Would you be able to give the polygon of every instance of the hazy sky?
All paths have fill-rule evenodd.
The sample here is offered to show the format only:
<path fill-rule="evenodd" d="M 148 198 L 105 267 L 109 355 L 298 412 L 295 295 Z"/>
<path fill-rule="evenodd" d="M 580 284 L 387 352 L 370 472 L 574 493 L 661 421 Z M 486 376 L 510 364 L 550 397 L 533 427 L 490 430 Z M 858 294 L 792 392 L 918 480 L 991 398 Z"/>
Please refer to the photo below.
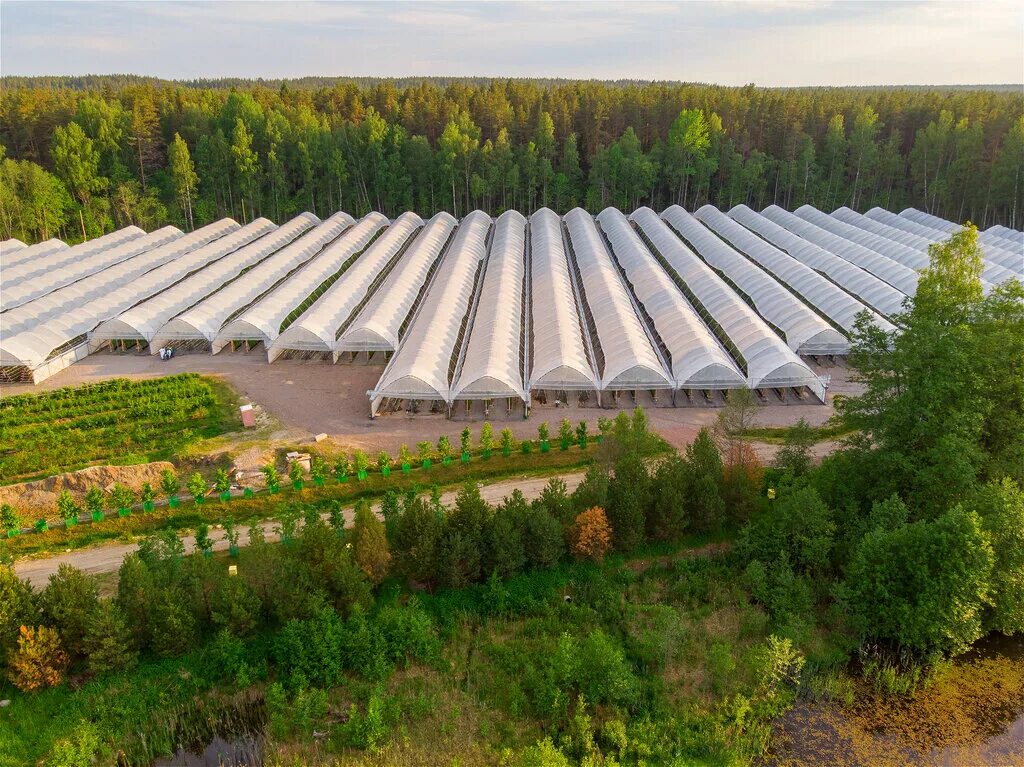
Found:
<path fill-rule="evenodd" d="M 460 75 L 662 79 L 762 85 L 931 84 L 1024 83 L 1024 4 L 1017 2 L 772 2 L 604 3 L 414 2 L 410 3 L 156 2 L 24 2 L 5 0 L 0 5 L 0 70 L 5 75 L 138 73 L 168 78 L 239 77 Z"/>

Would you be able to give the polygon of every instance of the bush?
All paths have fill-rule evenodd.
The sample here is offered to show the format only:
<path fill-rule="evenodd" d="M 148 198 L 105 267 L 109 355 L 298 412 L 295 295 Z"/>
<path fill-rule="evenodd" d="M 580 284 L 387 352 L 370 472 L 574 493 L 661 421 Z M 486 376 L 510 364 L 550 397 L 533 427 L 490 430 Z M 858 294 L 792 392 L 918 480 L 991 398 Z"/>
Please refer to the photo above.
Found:
<path fill-rule="evenodd" d="M 17 646 L 20 627 L 24 625 L 36 625 L 39 616 L 32 589 L 29 583 L 18 578 L 11 567 L 0 564 L 0 666 L 4 663 L 7 657 Z"/>
<path fill-rule="evenodd" d="M 245 636 L 251 633 L 259 624 L 262 606 L 260 598 L 241 577 L 219 577 L 210 595 L 209 600 L 210 617 L 214 626 L 226 631 L 235 636 Z"/>
<path fill-rule="evenodd" d="M 69 663 L 68 657 L 62 648 L 58 632 L 54 629 L 44 626 L 33 628 L 21 626 L 17 648 L 11 655 L 9 661 L 9 679 L 21 692 L 29 692 L 58 685 L 62 682 Z"/>

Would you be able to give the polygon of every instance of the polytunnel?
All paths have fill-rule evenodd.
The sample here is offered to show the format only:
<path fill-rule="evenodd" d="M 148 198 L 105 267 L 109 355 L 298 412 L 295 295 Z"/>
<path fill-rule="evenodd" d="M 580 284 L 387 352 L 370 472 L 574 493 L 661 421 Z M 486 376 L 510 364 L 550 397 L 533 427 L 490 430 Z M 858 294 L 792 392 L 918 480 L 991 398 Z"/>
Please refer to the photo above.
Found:
<path fill-rule="evenodd" d="M 310 214 L 304 214 L 278 227 L 265 219 L 256 219 L 261 225 L 258 238 L 114 318 L 103 323 L 91 334 L 90 339 L 94 346 L 99 342 L 116 340 L 125 341 L 138 339 L 150 343 L 167 322 L 239 276 L 242 271 L 251 268 L 288 244 L 318 222 Z M 159 348 L 150 344 L 150 352 L 156 354 Z"/>
<path fill-rule="evenodd" d="M 5 258 L 14 254 L 19 251 L 29 247 L 23 242 L 15 238 L 0 241 L 0 257 Z"/>
<path fill-rule="evenodd" d="M 892 213 L 881 208 L 876 207 L 867 211 L 864 215 L 867 219 L 880 223 L 892 228 L 916 235 L 932 244 L 941 244 L 950 238 L 943 232 Z M 982 246 L 982 276 L 991 283 L 996 284 L 1017 276 L 1015 272 L 991 258 L 989 250 Z"/>
<path fill-rule="evenodd" d="M 925 262 L 925 268 L 930 264 L 930 247 L 941 239 L 929 239 L 917 233 L 898 228 L 858 213 L 846 207 L 841 207 L 831 213 L 830 218 L 895 242 L 920 253 Z M 999 265 L 983 259 L 982 266 L 982 281 L 988 287 L 1013 277 L 1013 273 Z M 908 222 L 913 227 L 917 228 L 919 225 Z M 925 227 L 920 229 L 927 231 Z"/>
<path fill-rule="evenodd" d="M 574 289 L 564 244 L 560 218 L 548 208 L 542 208 L 530 218 L 530 277 L 532 312 L 531 317 L 530 358 L 527 391 L 598 391 L 599 384 L 587 351 L 579 305 Z"/>
<path fill-rule="evenodd" d="M 844 222 L 810 205 L 804 205 L 793 212 L 796 216 L 835 235 L 859 244 L 918 272 L 928 267 L 929 258 L 919 250 L 910 246 L 887 238 L 871 231 Z"/>
<path fill-rule="evenodd" d="M 824 402 L 824 385 L 814 373 L 730 287 L 706 264 L 684 245 L 668 225 L 649 209 L 639 209 L 633 218 L 654 253 L 666 262 L 696 303 L 721 330 L 738 355 L 750 388 L 807 389 Z"/>
<path fill-rule="evenodd" d="M 113 240 L 103 247 L 78 250 L 85 245 L 94 245 L 95 240 L 60 251 L 48 257 L 37 259 L 4 272 L 4 291 L 0 300 L 0 307 L 5 310 L 21 305 L 111 267 L 132 257 L 169 243 L 182 236 L 182 232 L 174 226 L 167 226 L 148 234 L 140 230 L 118 241 Z M 113 234 L 120 234 L 127 230 L 121 230 Z"/>
<path fill-rule="evenodd" d="M 500 398 L 517 398 L 528 404 L 528 396 L 524 385 L 523 342 L 526 218 L 516 211 L 507 211 L 497 219 L 487 261 L 469 330 L 469 334 L 450 394 L 450 401 Z"/>
<path fill-rule="evenodd" d="M 458 225 L 456 219 L 443 211 L 430 219 L 402 256 L 399 262 L 344 331 L 335 345 L 336 354 L 343 352 L 392 352 L 397 349 L 408 318 Z"/>
<path fill-rule="evenodd" d="M 268 351 L 268 359 L 272 361 L 285 351 L 292 350 L 329 354 L 336 360 L 335 345 L 340 331 L 392 267 L 423 225 L 423 221 L 417 214 L 407 212 L 395 220 L 388 228 L 320 297 L 275 340 Z"/>
<path fill-rule="evenodd" d="M 80 263 L 112 248 L 143 236 L 147 232 L 135 226 L 129 226 L 70 247 L 57 250 L 52 253 L 34 258 L 30 260 L 4 269 L 4 279 L 5 287 L 10 287 L 30 278 L 44 275 L 47 283 L 51 282 L 57 275 L 47 275 L 53 270 L 74 267 L 74 279 L 89 273 L 81 271 Z"/>
<path fill-rule="evenodd" d="M 486 260 L 492 220 L 486 213 L 476 210 L 461 220 L 451 245 L 412 320 L 399 348 L 386 367 L 375 389 L 368 392 L 371 402 L 371 416 L 375 416 L 384 399 L 442 401 L 451 405 L 450 383 L 456 354 L 459 350 L 465 324 L 478 275 Z"/>
<path fill-rule="evenodd" d="M 763 210 L 761 215 L 792 232 L 803 239 L 861 268 L 877 277 L 906 295 L 912 296 L 916 293 L 918 276 L 916 272 L 900 263 L 856 243 L 833 234 L 775 205 L 770 205 Z"/>
<path fill-rule="evenodd" d="M 166 345 L 177 347 L 188 347 L 194 344 L 214 352 L 213 342 L 225 323 L 262 298 L 290 275 L 321 254 L 325 248 L 355 222 L 347 213 L 340 212 L 321 222 L 311 213 L 302 214 L 319 223 L 315 227 L 247 272 L 244 279 L 235 280 L 202 300 L 164 325 L 157 333 L 152 342 L 155 347 Z"/>
<path fill-rule="evenodd" d="M 164 245 L 134 256 L 104 270 L 7 311 L 1 315 L 5 334 L 9 336 L 70 312 L 103 297 L 119 287 L 132 284 L 151 270 L 179 259 L 198 248 L 206 245 L 239 229 L 239 225 L 231 219 L 223 219 L 175 239 Z M 99 317 L 98 320 L 109 319 L 108 315 Z"/>
<path fill-rule="evenodd" d="M 53 238 L 35 244 L 21 247 L 11 251 L 6 250 L 0 251 L 3 256 L 3 261 L 0 265 L 5 269 L 21 264 L 32 259 L 45 256 L 69 247 L 64 241 Z"/>
<path fill-rule="evenodd" d="M 710 390 L 741 388 L 747 386 L 744 377 L 728 353 L 633 229 L 625 215 L 615 208 L 606 208 L 596 218 L 610 244 L 612 252 L 644 313 L 653 327 L 677 389 Z M 641 207 L 633 216 L 649 209 Z"/>
<path fill-rule="evenodd" d="M 76 360 L 84 355 L 79 349 L 87 339 L 87 334 L 103 321 L 118 314 L 178 282 L 190 274 L 236 250 L 264 233 L 269 222 L 264 221 L 239 228 L 236 222 L 228 220 L 234 229 L 223 236 L 193 249 L 117 288 L 5 340 L 0 345 L 0 367 L 23 366 L 33 371 L 50 357 L 74 351 Z M 208 239 L 209 234 L 198 230 L 194 233 Z M 187 235 L 178 240 L 175 244 L 192 237 Z M 57 371 L 51 366 L 47 374 Z"/>
<path fill-rule="evenodd" d="M 684 240 L 692 249 L 750 299 L 758 313 L 768 322 L 783 333 L 790 348 L 800 355 L 844 355 L 849 353 L 849 342 L 844 336 L 766 272 L 752 265 L 750 261 L 709 231 L 705 226 L 678 205 L 672 205 L 660 215 Z"/>
<path fill-rule="evenodd" d="M 212 347 L 215 353 L 231 341 L 262 342 L 267 350 L 282 331 L 287 319 L 308 300 L 319 293 L 347 264 L 358 256 L 388 224 L 388 219 L 379 213 L 373 212 L 362 218 L 324 249 L 322 253 L 232 320 L 226 322 L 216 337 Z"/>
<path fill-rule="evenodd" d="M 1018 275 L 1024 274 L 1024 251 L 1020 246 L 1014 247 L 1007 244 L 1000 237 L 991 235 L 981 230 L 978 234 L 978 241 L 988 259 Z M 962 230 L 963 226 L 931 214 L 912 208 L 908 208 L 900 212 L 899 217 L 904 218 L 941 233 L 947 237 Z"/>
<path fill-rule="evenodd" d="M 727 212 L 730 217 L 811 268 L 825 275 L 835 283 L 875 310 L 886 316 L 892 316 L 901 312 L 906 295 L 884 281 L 855 265 L 807 241 L 741 203 Z"/>
<path fill-rule="evenodd" d="M 1002 225 L 994 225 L 985 230 L 987 233 L 999 237 L 1009 245 L 1019 248 L 1024 247 L 1024 232 L 1019 231 Z"/>
<path fill-rule="evenodd" d="M 857 316 L 864 311 L 869 312 L 875 325 L 888 332 L 895 331 L 894 326 L 859 300 L 807 265 L 771 244 L 712 206 L 706 205 L 695 212 L 694 217 L 739 252 L 774 276 L 793 293 L 801 297 L 821 314 L 848 333 L 853 332 Z"/>
<path fill-rule="evenodd" d="M 675 388 L 666 368 L 640 318 L 617 267 L 613 262 L 592 216 L 580 208 L 575 208 L 564 217 L 570 251 L 578 270 L 583 304 L 596 333 L 595 356 L 598 362 L 600 389 L 616 391 L 671 389 Z"/>

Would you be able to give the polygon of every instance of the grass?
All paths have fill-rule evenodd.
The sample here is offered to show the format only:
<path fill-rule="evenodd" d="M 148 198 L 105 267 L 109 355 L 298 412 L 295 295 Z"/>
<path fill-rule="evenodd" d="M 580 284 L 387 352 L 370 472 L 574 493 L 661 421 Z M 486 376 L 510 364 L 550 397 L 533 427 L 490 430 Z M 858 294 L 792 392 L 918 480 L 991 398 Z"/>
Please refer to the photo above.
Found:
<path fill-rule="evenodd" d="M 127 465 L 169 459 L 197 441 L 217 436 L 238 426 L 234 392 L 222 381 L 193 374 L 181 374 L 161 378 L 133 381 L 118 379 L 35 394 L 17 395 L 0 399 L 0 431 L 4 436 L 4 446 L 0 452 L 0 484 L 28 481 L 99 464 Z"/>
<path fill-rule="evenodd" d="M 744 431 L 742 436 L 750 440 L 771 444 L 783 444 L 792 431 L 792 427 L 756 427 Z M 832 425 L 827 423 L 821 426 L 809 427 L 808 432 L 814 443 L 841 438 L 849 434 L 853 431 L 840 425 Z"/>
<path fill-rule="evenodd" d="M 7 554 L 14 557 L 35 556 L 83 548 L 112 540 L 128 540 L 160 530 L 190 530 L 201 524 L 214 525 L 229 519 L 241 524 L 272 518 L 284 507 L 294 503 L 325 506 L 336 501 L 348 506 L 359 500 L 380 498 L 389 489 L 399 493 L 412 488 L 426 489 L 436 485 L 441 489 L 455 488 L 467 481 L 490 482 L 516 477 L 526 478 L 552 475 L 586 467 L 594 460 L 594 446 L 590 445 L 585 452 L 574 446 L 565 451 L 556 448 L 547 453 L 536 451 L 526 454 L 514 452 L 507 458 L 498 453 L 487 459 L 476 456 L 466 465 L 455 459 L 447 468 L 439 463 L 428 470 L 414 469 L 408 475 L 396 468 L 388 478 L 374 472 L 361 482 L 351 475 L 346 483 L 341 483 L 332 477 L 320 488 L 307 480 L 304 489 L 295 492 L 285 478 L 277 495 L 259 491 L 252 499 L 234 498 L 226 503 L 210 496 L 202 505 L 184 499 L 176 510 L 162 504 L 149 514 L 138 511 L 127 517 L 108 515 L 100 522 L 83 522 L 71 528 L 57 527 L 41 533 L 27 533 L 5 540 L 4 547 Z"/>

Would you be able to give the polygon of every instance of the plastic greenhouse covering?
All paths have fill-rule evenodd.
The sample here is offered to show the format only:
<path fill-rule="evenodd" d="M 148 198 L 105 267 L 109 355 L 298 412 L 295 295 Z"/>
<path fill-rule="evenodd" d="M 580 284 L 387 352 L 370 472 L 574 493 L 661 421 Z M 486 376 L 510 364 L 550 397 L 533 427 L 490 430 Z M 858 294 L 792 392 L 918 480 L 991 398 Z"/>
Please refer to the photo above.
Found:
<path fill-rule="evenodd" d="M 239 276 L 242 271 L 259 263 L 313 226 L 318 220 L 306 213 L 278 227 L 268 222 L 270 227 L 258 239 L 231 253 L 111 320 L 101 324 L 91 336 L 91 341 L 140 338 L 149 343 L 171 319 Z M 156 349 L 151 348 L 151 353 L 156 353 Z"/>
<path fill-rule="evenodd" d="M 23 242 L 15 238 L 0 241 L 0 257 L 5 258 L 14 254 L 19 251 L 29 247 Z"/>
<path fill-rule="evenodd" d="M 530 218 L 530 230 L 532 309 L 530 351 L 529 390 L 598 390 L 598 384 L 583 337 L 580 310 L 569 269 L 560 218 L 548 208 L 542 208 Z"/>
<path fill-rule="evenodd" d="M 191 252 L 239 229 L 239 225 L 231 219 L 223 219 L 174 240 L 167 244 L 128 259 L 101 272 L 87 277 L 6 312 L 0 316 L 0 321 L 7 336 L 34 327 L 47 320 L 58 318 L 65 313 L 75 310 L 124 286 L 133 284 L 148 272 L 185 256 Z M 99 316 L 99 320 L 108 319 L 111 315 Z"/>
<path fill-rule="evenodd" d="M 247 272 L 242 279 L 231 282 L 165 324 L 157 333 L 152 343 L 157 346 L 166 341 L 205 341 L 212 344 L 224 323 L 234 315 L 241 312 L 269 292 L 290 274 L 305 265 L 350 226 L 354 221 L 347 213 L 336 213 Z M 320 222 L 313 214 L 304 213 L 310 220 Z"/>
<path fill-rule="evenodd" d="M 254 340 L 264 342 L 268 348 L 281 332 L 282 323 L 327 281 L 336 275 L 347 263 L 368 246 L 373 239 L 389 222 L 381 213 L 373 212 L 362 218 L 328 246 L 317 256 L 237 317 L 225 324 L 214 341 L 213 347 L 216 352 L 231 340 Z"/>
<path fill-rule="evenodd" d="M 762 215 L 804 239 L 829 252 L 834 254 L 874 275 L 908 296 L 912 296 L 916 293 L 918 276 L 913 270 L 889 258 L 856 243 L 833 234 L 775 205 L 771 205 L 762 210 Z"/>
<path fill-rule="evenodd" d="M 431 218 L 402 256 L 399 262 L 342 334 L 335 347 L 335 351 L 395 351 L 399 345 L 400 333 L 420 294 L 422 289 L 458 224 L 454 216 L 441 212 Z"/>
<path fill-rule="evenodd" d="M 742 361 L 750 388 L 791 388 L 808 387 L 818 398 L 824 400 L 824 386 L 813 372 L 774 332 L 713 270 L 683 244 L 676 234 L 652 210 L 640 209 L 632 217 L 649 241 L 698 302 L 701 308 L 729 339 Z"/>
<path fill-rule="evenodd" d="M 625 215 L 615 208 L 606 208 L 596 218 L 609 242 L 615 257 L 645 314 L 649 319 L 663 346 L 676 387 L 690 389 L 721 389 L 740 388 L 746 385 L 743 375 L 727 352 L 633 229 Z"/>
<path fill-rule="evenodd" d="M 411 322 L 399 348 L 386 367 L 376 388 L 370 394 L 374 414 L 382 398 L 441 400 L 451 403 L 450 376 L 455 355 L 459 349 L 465 320 L 469 309 L 480 267 L 485 263 L 492 220 L 483 211 L 474 211 L 462 220 L 452 242 Z"/>
<path fill-rule="evenodd" d="M 494 397 L 516 397 L 527 402 L 523 370 L 523 337 L 526 219 L 516 211 L 507 211 L 497 219 L 468 340 L 465 345 L 462 362 L 450 391 L 450 399 L 486 399 Z"/>
<path fill-rule="evenodd" d="M 67 249 L 69 246 L 61 240 L 53 238 L 28 246 L 21 243 L 23 247 L 9 250 L 5 247 L 0 253 L 4 259 L 0 262 L 0 266 L 6 269 L 36 258 L 48 255 L 60 250 Z"/>
<path fill-rule="evenodd" d="M 390 225 L 387 229 L 317 300 L 276 339 L 268 352 L 271 362 L 285 349 L 295 349 L 333 353 L 338 333 L 370 293 L 376 282 L 423 224 L 423 220 L 414 213 L 405 213 Z"/>
<path fill-rule="evenodd" d="M 1001 266 L 1019 275 L 1024 273 L 1024 251 L 1020 246 L 1014 247 L 1007 244 L 1000 237 L 981 231 L 978 235 L 978 240 L 987 258 Z M 907 208 L 898 215 L 921 225 L 938 231 L 947 236 L 951 235 L 964 228 L 960 225 L 925 212 L 912 208 Z"/>
<path fill-rule="evenodd" d="M 60 249 L 49 254 L 31 259 L 10 267 L 6 267 L 3 274 L 5 286 L 9 287 L 18 284 L 28 278 L 44 275 L 50 270 L 61 269 L 114 247 L 145 235 L 145 231 L 135 226 L 129 226 L 67 248 Z M 87 273 L 82 271 L 75 278 Z"/>
<path fill-rule="evenodd" d="M 705 226 L 679 206 L 672 206 L 662 212 L 662 218 L 714 269 L 723 275 L 750 299 L 758 313 L 768 322 L 783 333 L 790 348 L 799 354 L 847 354 L 849 349 L 849 343 L 845 336 L 835 329 L 769 274 L 751 265 L 750 261 L 709 231 Z"/>
<path fill-rule="evenodd" d="M 707 205 L 695 212 L 694 217 L 734 248 L 775 277 L 790 290 L 800 296 L 820 313 L 848 332 L 853 332 L 857 315 L 863 311 L 868 311 L 871 315 L 875 325 L 888 332 L 895 330 L 894 326 L 859 300 L 813 269 L 761 238 L 713 206 Z"/>
<path fill-rule="evenodd" d="M 928 267 L 929 261 L 927 255 L 913 247 L 890 239 L 866 229 L 861 229 L 851 224 L 846 223 L 810 205 L 803 205 L 794 212 L 796 216 L 835 235 L 859 244 L 918 272 Z"/>
<path fill-rule="evenodd" d="M 795 258 L 824 275 L 865 303 L 886 316 L 892 316 L 902 311 L 905 294 L 877 277 L 855 265 L 807 241 L 744 205 L 737 205 L 728 212 L 729 216 Z"/>
<path fill-rule="evenodd" d="M 1000 238 L 1009 245 L 1018 248 L 1024 247 L 1024 232 L 1019 231 L 1002 225 L 994 225 L 985 230 L 985 232 Z"/>
<path fill-rule="evenodd" d="M 910 233 L 926 240 L 931 244 L 941 243 L 949 239 L 949 234 L 921 224 L 877 207 L 867 211 L 864 215 L 867 218 L 895 229 Z M 1012 270 L 992 259 L 989 250 L 982 246 L 983 268 L 982 276 L 991 283 L 996 284 L 1016 276 Z"/>
<path fill-rule="evenodd" d="M 207 242 L 125 283 L 13 337 L 6 340 L 0 348 L 5 358 L 12 356 L 31 368 L 45 360 L 50 352 L 90 332 L 105 319 L 116 315 L 167 288 L 196 271 L 247 244 L 268 231 L 273 225 L 264 218 L 243 227 L 228 219 L 221 222 L 223 228 L 215 224 L 192 233 Z M 210 227 L 214 227 L 213 232 L 228 232 L 210 241 Z M 186 235 L 171 245 L 177 245 L 193 235 Z M 5 365 L 20 364 L 15 362 L 0 362 Z"/>
<path fill-rule="evenodd" d="M 99 240 L 93 240 L 58 252 L 42 259 L 36 259 L 4 272 L 4 289 L 0 302 L 4 310 L 22 304 L 89 276 L 141 253 L 169 243 L 182 236 L 182 231 L 172 226 L 168 226 L 148 234 L 134 227 L 114 233 L 126 235 L 105 245 L 86 250 L 83 246 L 91 246 Z"/>
<path fill-rule="evenodd" d="M 606 247 L 592 216 L 580 208 L 575 208 L 563 217 L 571 248 L 570 255 L 575 257 L 585 305 L 593 321 L 600 352 L 598 357 L 601 390 L 622 390 L 675 388 L 667 370 L 638 314 L 628 290 Z"/>

